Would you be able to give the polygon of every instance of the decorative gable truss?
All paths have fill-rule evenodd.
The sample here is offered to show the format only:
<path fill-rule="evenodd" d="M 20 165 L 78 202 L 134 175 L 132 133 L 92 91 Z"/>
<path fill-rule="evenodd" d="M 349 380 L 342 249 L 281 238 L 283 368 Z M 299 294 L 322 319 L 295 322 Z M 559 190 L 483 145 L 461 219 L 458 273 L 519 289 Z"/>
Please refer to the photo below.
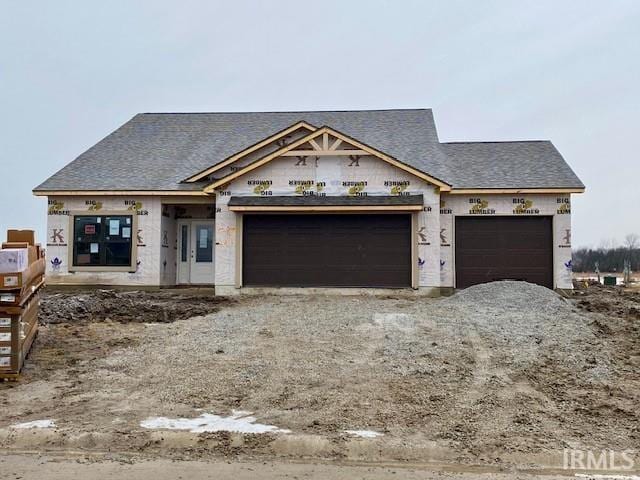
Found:
<path fill-rule="evenodd" d="M 372 156 L 378 158 L 419 178 L 436 186 L 442 191 L 450 191 L 452 186 L 444 182 L 395 159 L 328 126 L 323 126 L 303 137 L 245 166 L 219 178 L 205 188 L 204 192 L 213 193 L 215 189 L 279 157 L 297 157 L 299 162 L 306 162 L 306 158 L 317 158 L 323 156 L 348 156 L 353 163 L 357 164 L 361 156 Z"/>
<path fill-rule="evenodd" d="M 286 146 L 299 138 L 317 130 L 318 128 L 304 121 L 300 121 L 280 131 L 241 151 L 236 153 L 222 161 L 184 180 L 187 183 L 191 183 L 204 180 L 216 172 L 224 173 L 230 170 L 238 170 L 240 165 L 244 166 L 257 156 L 258 159 L 263 156 Z"/>

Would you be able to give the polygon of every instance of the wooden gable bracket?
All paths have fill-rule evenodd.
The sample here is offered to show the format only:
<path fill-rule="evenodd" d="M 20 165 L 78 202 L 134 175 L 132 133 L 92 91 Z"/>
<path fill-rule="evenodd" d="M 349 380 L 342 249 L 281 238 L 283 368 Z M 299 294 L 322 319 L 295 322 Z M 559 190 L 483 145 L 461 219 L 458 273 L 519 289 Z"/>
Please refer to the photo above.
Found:
<path fill-rule="evenodd" d="M 270 136 L 251 146 L 204 170 L 184 180 L 185 182 L 190 183 L 204 179 L 213 173 L 221 169 L 270 144 L 273 143 L 280 149 L 287 146 L 288 140 L 293 133 L 301 129 L 313 132 L 318 128 L 304 121 L 300 121 Z"/>
<path fill-rule="evenodd" d="M 342 142 L 342 140 L 338 139 L 335 140 L 335 141 L 329 148 L 330 151 L 335 151 L 337 148 Z"/>
<path fill-rule="evenodd" d="M 282 153 L 282 156 L 294 156 L 307 155 L 311 153 L 316 156 L 347 156 L 351 157 L 355 155 L 363 156 L 364 155 L 371 155 L 370 152 L 356 147 L 348 149 L 348 148 L 339 150 L 338 148 L 344 141 L 326 132 L 321 134 L 321 138 L 309 138 L 306 144 L 302 144 L 297 149 Z"/>
<path fill-rule="evenodd" d="M 451 191 L 451 185 L 399 161 L 392 157 L 333 129 L 326 125 L 316 130 L 284 147 L 261 158 L 246 166 L 228 174 L 224 177 L 216 180 L 204 188 L 204 193 L 213 193 L 215 189 L 279 157 L 298 157 L 298 165 L 304 165 L 307 157 L 334 156 L 349 156 L 354 166 L 358 163 L 361 156 L 374 156 L 423 180 L 435 186 L 441 191 Z M 330 137 L 336 138 L 330 146 Z M 343 146 L 342 150 L 337 148 Z"/>

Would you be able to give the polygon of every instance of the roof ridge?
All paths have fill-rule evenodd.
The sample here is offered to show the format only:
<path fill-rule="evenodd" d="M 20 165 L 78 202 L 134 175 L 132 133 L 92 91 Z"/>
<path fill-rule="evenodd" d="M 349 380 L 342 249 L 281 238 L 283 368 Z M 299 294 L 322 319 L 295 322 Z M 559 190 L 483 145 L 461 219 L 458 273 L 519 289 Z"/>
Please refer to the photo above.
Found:
<path fill-rule="evenodd" d="M 505 143 L 542 143 L 551 142 L 551 140 L 543 140 L 538 139 L 534 140 L 510 140 L 488 141 L 462 141 L 442 142 L 439 143 L 446 145 L 447 144 L 482 144 Z"/>
<path fill-rule="evenodd" d="M 309 113 L 343 113 L 366 112 L 397 112 L 410 111 L 414 112 L 423 111 L 423 112 L 432 111 L 432 108 L 409 108 L 393 109 L 369 109 L 339 110 L 294 110 L 272 111 L 212 111 L 190 112 L 139 112 L 135 115 L 200 115 L 223 114 L 236 114 L 240 115 L 245 114 L 277 114 L 282 113 L 286 114 Z"/>

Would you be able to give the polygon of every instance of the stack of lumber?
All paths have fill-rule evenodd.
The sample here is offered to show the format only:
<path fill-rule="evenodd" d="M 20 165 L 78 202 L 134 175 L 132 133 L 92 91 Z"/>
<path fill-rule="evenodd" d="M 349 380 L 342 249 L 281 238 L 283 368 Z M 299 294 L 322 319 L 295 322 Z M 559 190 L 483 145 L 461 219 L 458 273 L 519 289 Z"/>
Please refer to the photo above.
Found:
<path fill-rule="evenodd" d="M 35 233 L 31 230 L 8 230 L 7 239 L 0 250 L 0 379 L 17 379 L 37 333 L 38 323 L 39 292 L 44 283 L 45 264 L 44 251 L 39 244 L 35 244 Z"/>

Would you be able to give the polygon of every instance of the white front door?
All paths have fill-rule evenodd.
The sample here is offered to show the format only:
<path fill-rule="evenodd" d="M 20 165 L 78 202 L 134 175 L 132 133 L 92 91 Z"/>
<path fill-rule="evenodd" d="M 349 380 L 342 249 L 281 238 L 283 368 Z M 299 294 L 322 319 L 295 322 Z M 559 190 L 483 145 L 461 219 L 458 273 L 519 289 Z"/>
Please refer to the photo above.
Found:
<path fill-rule="evenodd" d="M 178 220 L 178 255 L 177 284 L 192 284 L 213 285 L 215 272 L 214 267 L 215 239 L 215 222 L 211 220 L 192 220 Z"/>

